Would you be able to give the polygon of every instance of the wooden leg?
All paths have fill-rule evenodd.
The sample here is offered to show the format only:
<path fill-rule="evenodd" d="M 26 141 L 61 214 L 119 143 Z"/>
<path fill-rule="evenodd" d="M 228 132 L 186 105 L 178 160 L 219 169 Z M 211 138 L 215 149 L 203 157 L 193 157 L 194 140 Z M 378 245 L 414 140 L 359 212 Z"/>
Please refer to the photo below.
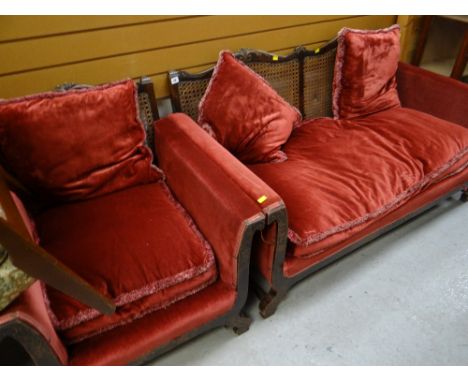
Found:
<path fill-rule="evenodd" d="M 468 56 L 468 29 L 466 30 L 465 31 L 463 41 L 459 52 L 455 62 L 451 73 L 451 77 L 455 79 L 460 80 L 462 77 L 467 64 Z"/>
<path fill-rule="evenodd" d="M 463 202 L 467 202 L 468 200 L 468 188 L 467 188 L 463 190 L 461 195 L 460 200 Z"/>
<path fill-rule="evenodd" d="M 424 16 L 421 30 L 414 55 L 412 60 L 412 64 L 416 66 L 419 66 L 421 62 L 424 51 L 428 36 L 433 17 L 434 16 Z"/>
<path fill-rule="evenodd" d="M 277 308 L 280 303 L 284 298 L 287 292 L 285 291 L 276 291 L 272 289 L 269 292 L 264 294 L 261 298 L 259 306 L 261 316 L 264 318 L 268 318 L 276 312 Z"/>
<path fill-rule="evenodd" d="M 234 332 L 235 334 L 240 335 L 244 333 L 249 330 L 252 320 L 250 317 L 245 314 L 241 312 L 238 316 L 233 317 L 230 322 L 226 325 L 227 328 L 231 328 Z"/>

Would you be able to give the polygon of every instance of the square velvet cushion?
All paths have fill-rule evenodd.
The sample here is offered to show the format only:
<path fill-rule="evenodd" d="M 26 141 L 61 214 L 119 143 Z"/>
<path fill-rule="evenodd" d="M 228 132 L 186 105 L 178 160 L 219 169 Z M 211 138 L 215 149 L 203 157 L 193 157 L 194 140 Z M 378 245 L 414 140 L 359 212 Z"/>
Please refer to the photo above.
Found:
<path fill-rule="evenodd" d="M 261 77 L 237 59 L 229 51 L 222 51 L 205 94 L 199 106 L 199 124 L 208 131 L 227 149 L 243 162 L 250 163 L 278 161 L 285 161 L 286 155 L 279 149 L 287 141 L 293 129 L 301 120 L 301 115 L 295 108 L 290 105 Z"/>
<path fill-rule="evenodd" d="M 133 321 L 158 310 L 163 309 L 205 288 L 217 280 L 217 270 L 213 250 L 182 206 L 175 199 L 163 180 L 141 185 L 87 200 L 55 206 L 36 215 L 35 219 L 42 246 L 81 276 L 105 296 L 113 300 L 117 307 L 113 315 L 103 315 L 51 287 L 44 288 L 50 316 L 55 327 L 60 333 L 62 339 L 69 343 L 74 343 Z"/>
<path fill-rule="evenodd" d="M 119 190 L 131 186 L 160 179 L 160 174 L 156 168 L 152 166 L 152 154 L 144 144 L 145 132 L 138 114 L 135 85 L 130 79 L 118 83 L 95 87 L 89 89 L 46 93 L 0 102 L 0 159 L 3 166 L 37 196 L 60 201 L 82 200 Z"/>
<path fill-rule="evenodd" d="M 374 31 L 343 28 L 338 35 L 338 45 L 335 65 L 333 87 L 333 114 L 336 119 L 347 119 L 377 112 L 400 105 L 396 84 L 396 75 L 400 52 L 400 29 L 398 25 L 394 25 L 388 28 Z"/>

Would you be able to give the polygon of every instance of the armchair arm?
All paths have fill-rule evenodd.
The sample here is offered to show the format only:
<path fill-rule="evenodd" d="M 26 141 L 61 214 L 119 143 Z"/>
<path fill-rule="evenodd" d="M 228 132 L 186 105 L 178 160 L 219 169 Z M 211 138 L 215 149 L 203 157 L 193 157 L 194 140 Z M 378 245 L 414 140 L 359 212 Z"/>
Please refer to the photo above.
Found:
<path fill-rule="evenodd" d="M 402 106 L 415 109 L 458 124 L 468 128 L 468 114 L 467 110 L 468 100 L 468 84 L 425 70 L 415 66 L 400 62 L 397 74 L 398 91 Z"/>
<path fill-rule="evenodd" d="M 262 194 L 266 196 L 266 205 L 275 201 L 278 195 L 197 125 L 194 121 L 184 114 L 177 113 L 155 122 L 155 146 L 159 165 L 166 175 L 168 184 L 178 200 L 186 209 L 215 250 L 220 268 L 221 278 L 234 287 L 237 281 L 236 269 L 238 248 L 245 226 L 249 221 L 261 219 L 263 228 L 265 217 L 263 213 L 263 204 L 256 201 Z"/>

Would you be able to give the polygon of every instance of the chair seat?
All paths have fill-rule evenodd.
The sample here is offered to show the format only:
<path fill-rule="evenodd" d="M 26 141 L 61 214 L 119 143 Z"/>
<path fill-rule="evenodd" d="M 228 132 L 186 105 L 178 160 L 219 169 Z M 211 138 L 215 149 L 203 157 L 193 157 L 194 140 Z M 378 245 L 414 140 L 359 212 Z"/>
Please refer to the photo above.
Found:
<path fill-rule="evenodd" d="M 284 162 L 252 165 L 248 167 L 274 189 L 283 199 L 287 207 L 289 223 L 289 255 L 301 257 L 315 255 L 358 232 L 371 222 L 397 208 L 430 186 L 448 177 L 467 170 L 468 132 L 465 128 L 417 111 L 398 107 L 364 117 L 347 120 L 337 120 L 323 118 L 306 121 L 294 131 L 283 149 L 289 159 Z"/>
<path fill-rule="evenodd" d="M 44 248 L 79 274 L 106 296 L 114 300 L 117 307 L 116 313 L 105 316 L 50 287 L 44 288 L 54 326 L 68 343 L 74 343 L 132 321 L 176 302 L 205 288 L 217 279 L 217 271 L 213 251 L 182 206 L 175 201 L 165 183 L 161 181 L 128 189 L 93 199 L 54 207 L 35 217 L 41 244 Z"/>

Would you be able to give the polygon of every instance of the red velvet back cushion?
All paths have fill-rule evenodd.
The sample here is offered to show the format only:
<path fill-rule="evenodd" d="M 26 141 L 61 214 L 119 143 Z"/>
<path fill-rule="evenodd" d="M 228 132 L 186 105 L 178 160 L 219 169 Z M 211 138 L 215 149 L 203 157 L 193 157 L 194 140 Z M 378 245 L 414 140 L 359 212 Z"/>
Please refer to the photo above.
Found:
<path fill-rule="evenodd" d="M 386 29 L 376 31 L 356 30 L 344 28 L 338 33 L 338 46 L 335 67 L 333 87 L 333 113 L 335 118 L 347 119 L 377 112 L 400 105 L 398 94 L 396 88 L 396 79 L 400 50 L 400 30 L 398 24 Z"/>
<path fill-rule="evenodd" d="M 64 201 L 81 200 L 108 193 L 131 186 L 160 179 L 160 172 L 151 165 L 152 155 L 149 149 L 144 145 L 145 135 L 144 129 L 138 115 L 135 84 L 130 79 L 119 83 L 83 90 L 78 90 L 61 93 L 45 93 L 23 98 L 0 102 L 0 152 L 2 165 L 21 181 L 25 186 L 41 196 Z"/>
<path fill-rule="evenodd" d="M 258 162 L 281 161 L 287 158 L 280 148 L 287 140 L 294 126 L 300 122 L 301 118 L 300 113 L 283 99 L 268 85 L 266 81 L 238 60 L 229 52 L 223 51 L 221 54 L 207 90 L 199 106 L 199 124 L 214 135 L 219 142 L 243 162 L 252 163 Z"/>

